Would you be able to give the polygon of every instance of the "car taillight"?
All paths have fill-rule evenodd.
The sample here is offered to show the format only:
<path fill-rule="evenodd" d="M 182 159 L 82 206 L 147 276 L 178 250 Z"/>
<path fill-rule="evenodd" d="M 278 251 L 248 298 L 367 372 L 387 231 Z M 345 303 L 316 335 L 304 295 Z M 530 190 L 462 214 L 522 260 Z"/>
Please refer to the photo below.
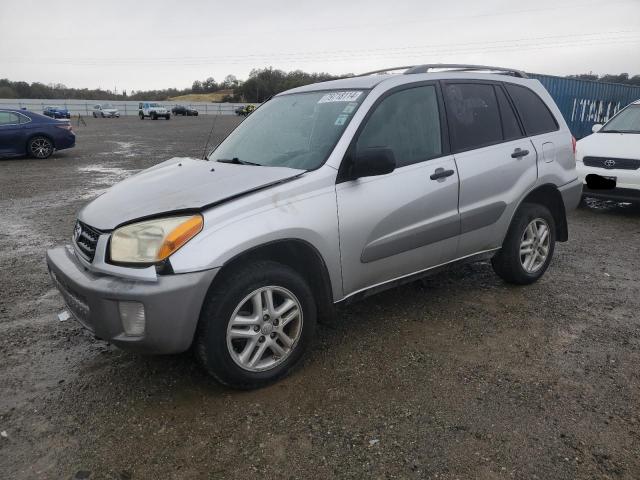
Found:
<path fill-rule="evenodd" d="M 574 136 L 572 136 L 572 146 L 574 157 L 576 156 L 577 150 L 577 142 Z"/>

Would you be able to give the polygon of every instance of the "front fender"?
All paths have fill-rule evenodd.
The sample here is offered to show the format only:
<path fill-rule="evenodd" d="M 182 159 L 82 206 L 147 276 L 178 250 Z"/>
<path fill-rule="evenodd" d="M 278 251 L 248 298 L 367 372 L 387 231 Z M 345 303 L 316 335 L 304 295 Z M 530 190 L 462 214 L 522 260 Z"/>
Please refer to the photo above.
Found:
<path fill-rule="evenodd" d="M 340 264 L 339 235 L 335 189 L 335 171 L 329 167 L 329 179 L 319 170 L 306 175 L 294 182 L 284 184 L 233 200 L 203 212 L 205 226 L 202 232 L 171 257 L 171 264 L 175 273 L 184 273 L 220 267 L 239 255 L 262 245 L 282 240 L 301 240 L 314 247 L 325 261 L 331 282 L 334 298 L 342 298 L 342 278 Z"/>

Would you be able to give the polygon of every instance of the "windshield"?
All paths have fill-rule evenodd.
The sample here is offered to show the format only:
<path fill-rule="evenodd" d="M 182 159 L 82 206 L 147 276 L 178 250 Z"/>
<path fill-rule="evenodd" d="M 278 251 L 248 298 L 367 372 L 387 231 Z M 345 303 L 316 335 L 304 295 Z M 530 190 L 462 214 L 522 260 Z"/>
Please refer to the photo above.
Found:
<path fill-rule="evenodd" d="M 156 103 L 150 103 L 149 106 L 152 107 L 160 107 L 160 105 Z"/>
<path fill-rule="evenodd" d="M 320 167 L 326 160 L 343 132 L 365 97 L 365 92 L 358 90 L 346 91 L 321 91 L 283 95 L 275 97 L 253 112 L 215 149 L 209 155 L 209 160 L 224 161 L 310 170 Z"/>
<path fill-rule="evenodd" d="M 601 130 L 601 132 L 605 132 L 614 133 L 618 132 L 625 133 L 640 133 L 640 105 L 634 105 L 626 108 L 608 122 Z"/>

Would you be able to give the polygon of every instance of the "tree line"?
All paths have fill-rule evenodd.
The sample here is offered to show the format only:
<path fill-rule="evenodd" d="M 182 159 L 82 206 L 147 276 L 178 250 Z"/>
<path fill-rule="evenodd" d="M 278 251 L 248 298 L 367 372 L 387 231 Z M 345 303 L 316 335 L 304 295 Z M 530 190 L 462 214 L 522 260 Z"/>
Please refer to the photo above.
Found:
<path fill-rule="evenodd" d="M 180 95 L 210 93 L 224 91 L 229 92 L 221 98 L 222 102 L 261 102 L 276 94 L 291 88 L 352 75 L 352 74 L 337 76 L 326 73 L 309 73 L 298 70 L 287 72 L 269 67 L 262 69 L 253 69 L 246 81 L 241 81 L 233 75 L 227 75 L 222 82 L 216 82 L 213 77 L 194 81 L 191 87 L 183 89 L 170 88 L 158 90 L 123 91 L 117 92 L 103 89 L 71 88 L 61 84 L 45 84 L 38 82 L 11 81 L 7 79 L 0 79 L 0 98 L 49 99 L 124 100 L 154 100 L 163 101 Z M 567 78 L 583 79 L 640 86 L 640 75 L 631 76 L 627 73 L 599 75 L 591 73 L 586 74 L 568 75 Z"/>

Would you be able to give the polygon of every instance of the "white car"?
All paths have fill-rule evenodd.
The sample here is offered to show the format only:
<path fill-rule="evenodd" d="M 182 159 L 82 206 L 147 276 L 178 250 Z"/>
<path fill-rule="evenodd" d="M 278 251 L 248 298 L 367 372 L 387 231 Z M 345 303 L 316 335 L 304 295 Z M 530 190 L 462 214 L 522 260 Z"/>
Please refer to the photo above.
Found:
<path fill-rule="evenodd" d="M 96 104 L 93 108 L 93 117 L 96 118 L 100 117 L 105 118 L 119 118 L 120 116 L 119 111 L 110 104 Z"/>
<path fill-rule="evenodd" d="M 586 137 L 577 142 L 577 172 L 583 183 L 583 195 L 602 199 L 615 200 L 626 202 L 640 202 L 640 100 L 637 100 L 623 109 L 603 125 L 596 124 L 592 127 L 593 134 Z"/>

